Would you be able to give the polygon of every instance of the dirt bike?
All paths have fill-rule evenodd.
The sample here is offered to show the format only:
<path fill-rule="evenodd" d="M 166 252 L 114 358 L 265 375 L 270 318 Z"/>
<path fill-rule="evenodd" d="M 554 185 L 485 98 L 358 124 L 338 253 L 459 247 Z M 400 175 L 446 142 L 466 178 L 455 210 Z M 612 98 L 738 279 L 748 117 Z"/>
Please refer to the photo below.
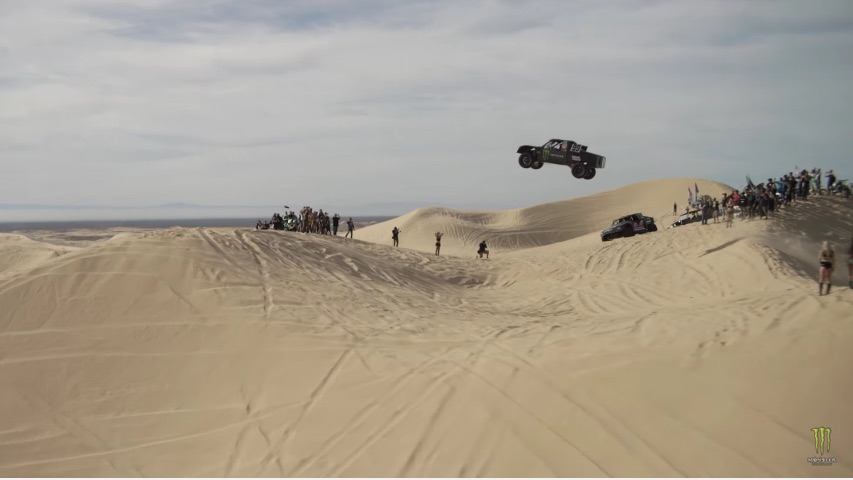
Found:
<path fill-rule="evenodd" d="M 838 180 L 834 183 L 829 191 L 829 195 L 842 195 L 846 198 L 849 198 L 851 193 L 851 188 L 849 184 L 847 178 L 842 180 Z"/>

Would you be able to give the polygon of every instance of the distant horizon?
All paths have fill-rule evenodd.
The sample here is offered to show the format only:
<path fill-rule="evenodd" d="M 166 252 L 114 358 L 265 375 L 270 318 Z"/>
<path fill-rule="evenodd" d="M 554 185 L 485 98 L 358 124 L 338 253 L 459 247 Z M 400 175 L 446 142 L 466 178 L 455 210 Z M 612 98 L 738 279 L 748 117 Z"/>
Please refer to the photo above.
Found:
<path fill-rule="evenodd" d="M 293 203 L 282 203 L 278 205 L 231 205 L 199 204 L 187 202 L 170 202 L 156 205 L 122 206 L 94 205 L 59 205 L 28 203 L 16 204 L 0 203 L 0 224 L 58 222 L 119 222 L 201 220 L 267 219 L 274 213 L 284 213 L 286 204 L 292 211 L 298 212 L 304 205 Z M 486 202 L 472 202 L 465 204 L 457 202 L 423 201 L 377 202 L 359 205 L 310 205 L 315 208 L 349 217 L 384 217 L 391 218 L 404 215 L 419 208 L 436 207 L 458 210 L 498 211 L 525 208 L 545 203 L 564 201 L 613 190 L 635 184 L 662 179 L 684 179 L 686 188 L 691 187 L 694 180 L 704 180 L 725 184 L 737 189 L 746 185 L 746 174 L 740 182 L 727 182 L 710 178 L 688 177 L 663 177 L 656 179 L 644 179 L 594 191 L 568 195 L 563 198 L 546 202 L 531 202 L 520 205 L 514 205 L 507 202 L 485 205 Z M 570 179 L 569 187 L 580 180 Z M 765 178 L 760 175 L 754 178 Z"/>
<path fill-rule="evenodd" d="M 0 233 L 10 233 L 18 231 L 43 230 L 92 229 L 125 228 L 150 228 L 154 229 L 178 227 L 183 228 L 189 228 L 206 227 L 210 228 L 237 227 L 254 228 L 257 218 L 247 217 L 217 217 L 205 218 L 196 217 L 188 218 L 133 219 L 129 220 L 111 219 L 77 220 L 20 221 L 0 222 Z M 362 215 L 353 217 L 356 224 L 377 223 L 395 218 L 395 216 L 376 216 Z"/>

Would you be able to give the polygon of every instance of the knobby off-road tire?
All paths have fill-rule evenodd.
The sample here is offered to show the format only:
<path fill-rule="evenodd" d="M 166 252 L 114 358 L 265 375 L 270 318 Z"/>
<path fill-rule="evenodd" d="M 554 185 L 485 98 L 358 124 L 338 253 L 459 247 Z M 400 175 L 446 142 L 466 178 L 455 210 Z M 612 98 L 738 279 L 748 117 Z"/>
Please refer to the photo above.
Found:
<path fill-rule="evenodd" d="M 523 168 L 531 168 L 534 162 L 533 158 L 530 154 L 526 153 L 524 153 L 519 156 L 519 165 Z"/>
<path fill-rule="evenodd" d="M 586 174 L 586 167 L 582 164 L 577 163 L 579 164 L 574 164 L 571 168 L 572 175 L 576 178 L 579 179 L 583 179 Z"/>
<path fill-rule="evenodd" d="M 541 162 L 535 161 L 531 166 L 532 169 L 537 170 L 543 167 L 544 164 Z"/>
<path fill-rule="evenodd" d="M 587 180 L 590 180 L 595 177 L 596 171 L 596 169 L 591 167 L 587 167 L 587 170 L 584 175 L 583 178 Z"/>

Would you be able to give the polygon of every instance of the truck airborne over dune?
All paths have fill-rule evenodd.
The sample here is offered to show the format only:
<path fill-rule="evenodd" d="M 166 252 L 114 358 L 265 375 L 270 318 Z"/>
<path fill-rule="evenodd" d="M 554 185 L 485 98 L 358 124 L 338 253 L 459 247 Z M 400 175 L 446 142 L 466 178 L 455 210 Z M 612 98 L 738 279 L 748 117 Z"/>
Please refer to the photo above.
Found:
<path fill-rule="evenodd" d="M 519 158 L 519 165 L 523 168 L 539 169 L 546 163 L 569 166 L 574 177 L 580 179 L 592 179 L 595 175 L 597 169 L 604 168 L 606 157 L 587 151 L 587 146 L 575 142 L 571 140 L 552 139 L 541 146 L 524 145 L 518 148 Z"/>

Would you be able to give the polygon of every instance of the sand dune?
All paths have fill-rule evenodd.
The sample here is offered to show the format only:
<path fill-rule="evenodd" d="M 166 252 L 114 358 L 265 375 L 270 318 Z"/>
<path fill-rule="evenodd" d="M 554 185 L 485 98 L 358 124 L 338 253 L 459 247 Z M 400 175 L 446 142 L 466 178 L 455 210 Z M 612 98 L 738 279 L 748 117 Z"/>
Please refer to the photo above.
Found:
<path fill-rule="evenodd" d="M 13 252 L 0 265 L 0 474 L 9 476 L 851 476 L 853 415 L 851 292 L 838 281 L 831 295 L 818 298 L 813 259 L 821 239 L 848 240 L 853 228 L 853 203 L 835 198 L 815 199 L 767 221 L 737 221 L 735 227 L 691 225 L 602 244 L 596 233 L 614 217 L 633 210 L 670 219 L 672 201 L 684 198 L 685 181 L 668 180 L 639 184 L 577 200 L 494 213 L 422 209 L 388 223 L 357 230 L 356 240 L 276 231 L 194 229 L 124 232 L 106 241 L 56 247 L 10 235 L 0 236 L 0 253 Z M 832 427 L 832 467 L 812 467 L 806 458 L 816 456 L 811 427 Z M 488 261 L 475 259 L 470 249 L 485 234 L 497 253 Z M 431 256 L 434 230 L 444 230 L 447 256 Z M 389 247 L 391 223 L 403 229 L 402 248 Z M 700 182 L 700 193 L 728 188 L 712 182 Z"/>
<path fill-rule="evenodd" d="M 608 227 L 615 218 L 637 212 L 660 219 L 663 227 L 671 223 L 673 202 L 677 202 L 682 210 L 686 205 L 687 187 L 699 186 L 699 193 L 720 197 L 722 193 L 732 191 L 731 187 L 718 182 L 690 178 L 657 180 L 633 184 L 628 186 L 579 198 L 504 211 L 463 211 L 437 207 L 421 208 L 395 219 L 375 224 L 357 231 L 354 237 L 374 243 L 392 246 L 391 231 L 396 225 L 401 231 L 400 246 L 427 252 L 434 252 L 434 232 L 439 231 L 445 233 L 442 242 L 442 252 L 453 256 L 472 256 L 481 240 L 486 240 L 491 250 L 496 252 L 540 246 L 569 240 Z"/>

